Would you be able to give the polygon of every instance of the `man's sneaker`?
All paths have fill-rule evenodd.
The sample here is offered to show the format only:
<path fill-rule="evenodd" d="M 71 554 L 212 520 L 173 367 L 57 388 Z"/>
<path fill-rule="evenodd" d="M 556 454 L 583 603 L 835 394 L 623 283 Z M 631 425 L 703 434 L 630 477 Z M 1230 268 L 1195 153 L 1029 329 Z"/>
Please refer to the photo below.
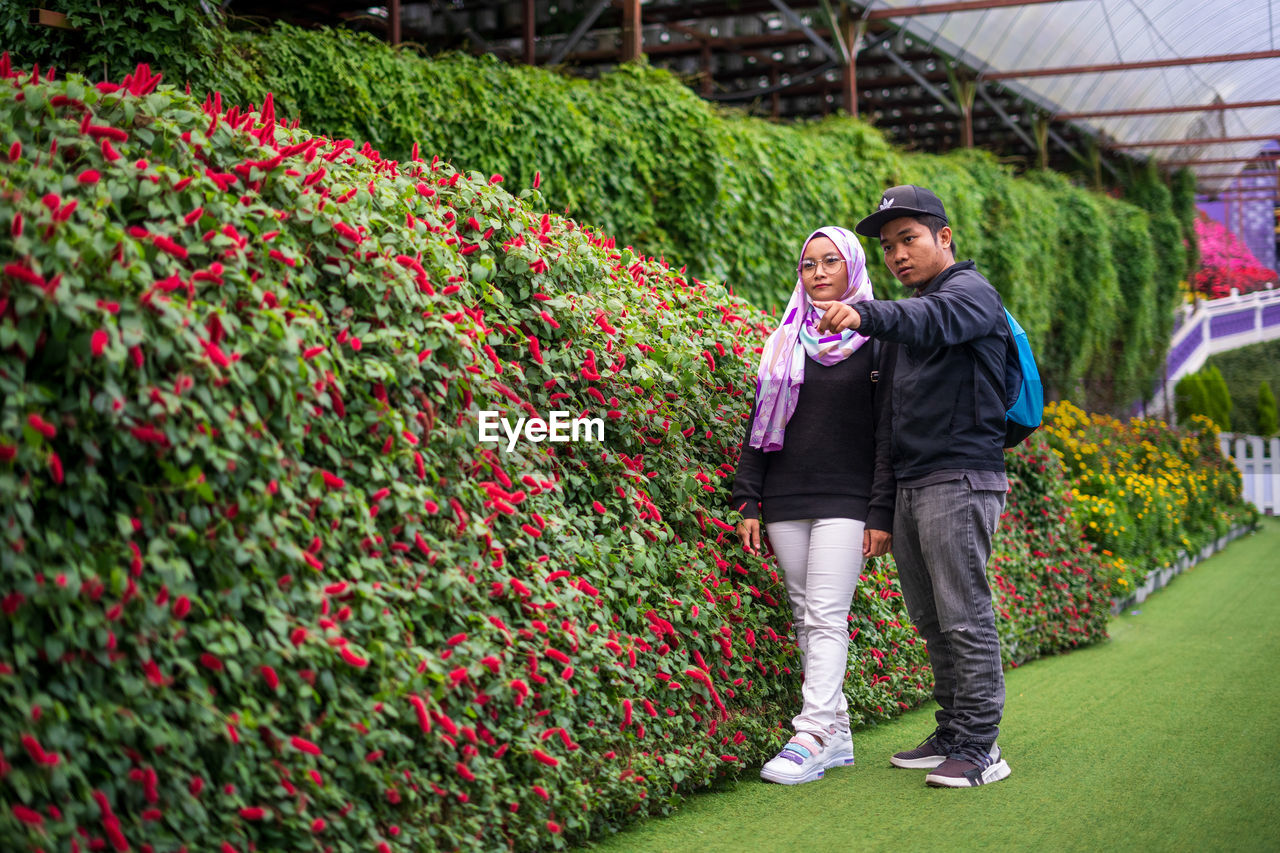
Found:
<path fill-rule="evenodd" d="M 940 765 L 946 760 L 948 752 L 942 728 L 938 728 L 914 749 L 899 752 L 890 757 L 890 762 L 894 767 L 909 769 L 934 769 Z"/>
<path fill-rule="evenodd" d="M 1003 759 L 1001 749 L 993 743 L 990 747 L 968 743 L 955 747 L 943 762 L 926 776 L 926 783 L 931 786 L 964 788 L 977 786 L 1005 779 L 1011 772 L 1008 763 Z"/>
<path fill-rule="evenodd" d="M 823 745 L 814 735 L 804 732 L 795 735 L 774 758 L 764 764 L 761 771 L 761 779 L 781 784 L 794 785 L 822 779 L 827 767 L 852 762 L 852 750 L 849 744 L 847 761 L 839 758 L 840 749 L 835 740 Z M 827 763 L 830 758 L 836 763 Z"/>

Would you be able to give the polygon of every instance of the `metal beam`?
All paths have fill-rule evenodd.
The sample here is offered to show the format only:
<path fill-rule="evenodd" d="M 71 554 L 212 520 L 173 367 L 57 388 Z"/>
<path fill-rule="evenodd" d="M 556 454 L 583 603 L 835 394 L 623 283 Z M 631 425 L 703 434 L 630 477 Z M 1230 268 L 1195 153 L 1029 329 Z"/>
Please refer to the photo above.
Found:
<path fill-rule="evenodd" d="M 1015 133 L 1020 138 L 1034 151 L 1039 149 L 1034 141 L 1004 110 L 986 91 L 984 87 L 980 82 L 977 86 L 977 93 Z"/>
<path fill-rule="evenodd" d="M 1204 105 L 1161 106 L 1157 107 L 1057 113 L 1054 120 L 1065 121 L 1093 118 L 1105 118 L 1205 112 L 1280 106 L 1280 100 L 1261 100 L 1231 103 L 1216 103 Z"/>
<path fill-rule="evenodd" d="M 641 0 L 621 0 L 623 18 L 622 35 L 621 58 L 624 62 L 636 60 L 643 56 L 642 19 Z"/>
<path fill-rule="evenodd" d="M 1257 178 L 1266 178 L 1274 180 L 1278 174 L 1274 171 L 1247 172 L 1243 171 L 1234 173 L 1202 174 L 1197 174 L 1195 177 L 1200 180 L 1233 179 L 1245 180 Z"/>
<path fill-rule="evenodd" d="M 892 49 L 881 47 L 876 52 L 887 57 L 914 81 L 928 92 L 951 113 L 958 115 L 962 115 L 962 110 L 938 88 L 917 71 L 907 62 L 898 56 Z M 876 88 L 873 83 L 870 88 Z"/>
<path fill-rule="evenodd" d="M 567 39 L 559 44 L 548 60 L 548 65 L 559 65 L 571 49 L 576 46 L 585 34 L 594 24 L 601 14 L 610 4 L 611 0 L 600 0 L 591 8 L 570 34 Z"/>
<path fill-rule="evenodd" d="M 838 18 L 831 6 L 829 0 L 821 0 L 823 10 L 832 32 L 836 47 L 843 62 L 848 65 L 856 61 L 857 42 L 852 35 L 856 33 L 860 36 L 862 25 L 857 25 L 848 15 L 843 23 Z"/>
<path fill-rule="evenodd" d="M 833 62 L 839 63 L 844 60 L 829 43 L 816 32 L 797 15 L 784 0 L 771 0 L 772 4 L 795 28 L 799 30 Z"/>
<path fill-rule="evenodd" d="M 1225 54 L 1157 60 L 1088 65 L 1055 67 L 992 72 L 980 74 L 983 79 L 994 80 L 1071 75 L 1194 65 L 1232 62 L 1271 58 L 1280 58 L 1280 49 L 1247 53 Z"/>
<path fill-rule="evenodd" d="M 811 79 L 837 66 L 837 62 L 828 62 L 801 75 L 794 77 L 786 84 L 777 84 L 772 86 L 718 94 L 712 96 L 714 101 L 732 101 L 749 100 L 778 92 L 806 82 Z"/>
<path fill-rule="evenodd" d="M 705 43 L 718 50 L 742 50 L 754 48 L 765 49 L 809 44 L 809 40 L 803 34 L 794 32 L 782 32 L 729 38 L 721 37 L 708 39 Z M 701 47 L 699 41 L 693 40 L 681 43 L 674 40 L 667 43 L 657 43 L 649 45 L 645 52 L 648 56 L 663 56 L 694 55 L 700 53 Z M 598 49 L 596 50 L 575 52 L 566 57 L 567 61 L 584 62 L 616 62 L 617 51 L 613 49 Z M 822 35 L 824 31 L 819 30 L 817 34 Z"/>
<path fill-rule="evenodd" d="M 882 20 L 924 15 L 945 14 L 970 11 L 981 11 L 993 9 L 1024 6 L 1055 2 L 1060 2 L 1060 0 L 956 0 L 956 2 L 944 2 L 904 8 L 884 8 L 867 11 L 862 18 L 866 20 Z"/>
<path fill-rule="evenodd" d="M 1229 164 L 1234 163 L 1249 163 L 1257 161 L 1270 162 L 1277 162 L 1280 157 L 1257 155 L 1250 157 L 1225 158 L 1190 160 L 1156 160 L 1158 165 L 1167 167 Z"/>
<path fill-rule="evenodd" d="M 859 116 L 859 90 L 856 70 L 857 66 L 857 58 L 865 26 L 863 22 L 846 19 L 844 23 L 845 32 L 839 41 L 845 61 L 842 71 L 842 106 L 849 115 L 855 117 Z M 838 24 L 835 30 L 839 36 L 840 31 Z"/>
<path fill-rule="evenodd" d="M 523 59 L 526 65 L 536 65 L 536 5 L 535 0 L 523 0 L 522 33 Z"/>
<path fill-rule="evenodd" d="M 1154 147 L 1176 147 L 1198 145 L 1207 145 L 1226 144 L 1242 142 L 1259 142 L 1274 141 L 1280 139 L 1280 134 L 1231 137 L 1196 138 L 1181 140 L 1156 140 L 1128 143 L 1116 143 L 1109 146 L 1114 149 L 1149 148 Z"/>

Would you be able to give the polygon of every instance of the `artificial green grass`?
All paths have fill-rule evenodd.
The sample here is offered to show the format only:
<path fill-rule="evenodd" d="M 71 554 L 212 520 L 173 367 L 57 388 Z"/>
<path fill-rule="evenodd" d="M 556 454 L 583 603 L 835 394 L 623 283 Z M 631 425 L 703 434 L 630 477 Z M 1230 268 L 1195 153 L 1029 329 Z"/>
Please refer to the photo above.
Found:
<path fill-rule="evenodd" d="M 1239 851 L 1280 849 L 1280 521 L 1267 519 L 1260 530 L 1180 576 L 1136 609 L 1111 620 L 1110 641 L 1006 672 L 1007 700 L 1000 741 L 1013 772 L 1008 780 L 978 789 L 928 789 L 924 772 L 892 769 L 887 758 L 895 750 L 912 747 L 933 729 L 932 707 L 912 712 L 889 724 L 855 732 L 856 767 L 829 770 L 825 779 L 793 788 L 759 782 L 754 767 L 728 791 L 694 796 L 672 817 L 651 820 L 591 848 L 600 851 L 734 851 L 803 853 L 807 851 L 1012 850 Z"/>

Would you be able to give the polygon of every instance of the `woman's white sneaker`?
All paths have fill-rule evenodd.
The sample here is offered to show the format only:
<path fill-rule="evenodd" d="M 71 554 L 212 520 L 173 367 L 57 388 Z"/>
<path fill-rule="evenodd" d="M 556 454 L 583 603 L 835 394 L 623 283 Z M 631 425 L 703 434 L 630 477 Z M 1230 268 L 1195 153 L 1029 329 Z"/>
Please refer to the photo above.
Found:
<path fill-rule="evenodd" d="M 849 766 L 855 763 L 854 749 L 850 729 L 841 730 L 832 729 L 826 739 L 826 748 L 824 752 L 824 764 L 825 768 L 841 766 Z"/>
<path fill-rule="evenodd" d="M 761 778 L 767 781 L 789 785 L 800 784 L 821 779 L 824 775 L 826 767 L 834 765 L 827 765 L 828 754 L 828 748 L 811 734 L 806 732 L 796 734 L 775 757 L 766 762 L 761 770 Z M 852 758 L 850 746 L 850 762 Z"/>

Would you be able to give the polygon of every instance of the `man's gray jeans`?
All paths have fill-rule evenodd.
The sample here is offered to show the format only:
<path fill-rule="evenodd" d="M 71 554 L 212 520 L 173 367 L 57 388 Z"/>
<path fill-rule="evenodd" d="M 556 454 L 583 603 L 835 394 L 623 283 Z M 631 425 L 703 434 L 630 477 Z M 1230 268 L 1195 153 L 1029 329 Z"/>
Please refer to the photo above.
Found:
<path fill-rule="evenodd" d="M 899 488 L 897 493 L 892 548 L 908 613 L 927 646 L 935 681 L 934 696 L 940 707 L 935 716 L 947 747 L 964 742 L 989 745 L 996 740 L 1005 697 L 999 641 L 995 626 L 991 593 L 985 569 L 991 550 L 991 538 L 1004 508 L 1005 492 L 972 490 L 967 479 L 962 479 L 916 488 Z"/>

